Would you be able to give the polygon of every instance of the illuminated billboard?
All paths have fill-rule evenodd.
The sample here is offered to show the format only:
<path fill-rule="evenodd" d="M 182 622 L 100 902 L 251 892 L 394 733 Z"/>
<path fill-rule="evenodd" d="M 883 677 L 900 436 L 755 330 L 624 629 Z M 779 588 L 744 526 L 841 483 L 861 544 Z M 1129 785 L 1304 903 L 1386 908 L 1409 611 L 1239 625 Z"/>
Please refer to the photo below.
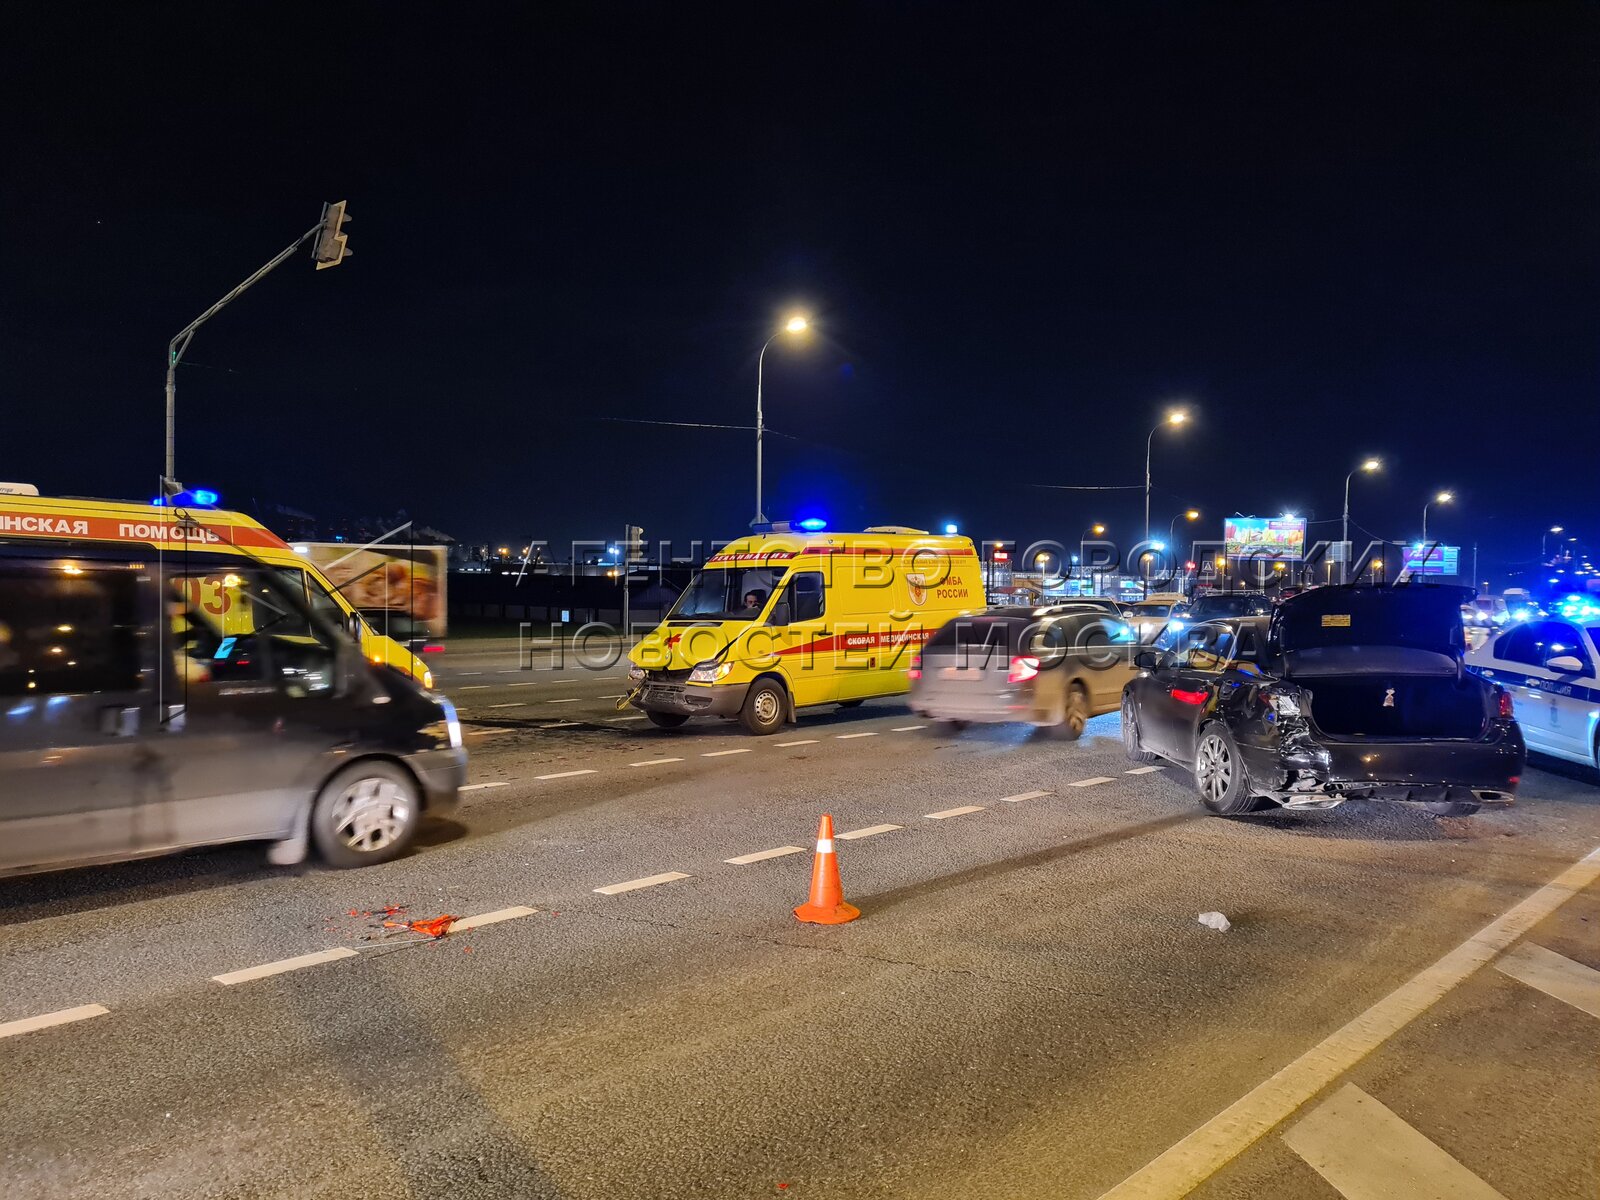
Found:
<path fill-rule="evenodd" d="M 1306 520 L 1295 518 L 1230 517 L 1225 520 L 1224 537 L 1227 557 L 1244 558 L 1255 556 L 1299 560 L 1304 557 L 1306 533 Z"/>
<path fill-rule="evenodd" d="M 1460 546 L 1432 545 L 1428 546 L 1414 545 L 1407 549 L 1403 571 L 1407 575 L 1430 575 L 1459 576 L 1459 562 Z"/>

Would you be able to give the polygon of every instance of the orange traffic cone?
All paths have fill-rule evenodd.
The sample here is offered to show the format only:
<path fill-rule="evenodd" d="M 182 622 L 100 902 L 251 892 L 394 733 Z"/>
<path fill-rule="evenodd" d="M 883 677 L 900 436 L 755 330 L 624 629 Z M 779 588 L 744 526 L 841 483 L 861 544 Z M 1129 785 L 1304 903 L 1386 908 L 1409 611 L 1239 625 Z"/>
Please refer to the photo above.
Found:
<path fill-rule="evenodd" d="M 860 917 L 860 910 L 844 901 L 841 881 L 834 849 L 831 814 L 824 814 L 820 820 L 809 900 L 793 910 L 800 921 L 822 924 L 841 924 Z"/>

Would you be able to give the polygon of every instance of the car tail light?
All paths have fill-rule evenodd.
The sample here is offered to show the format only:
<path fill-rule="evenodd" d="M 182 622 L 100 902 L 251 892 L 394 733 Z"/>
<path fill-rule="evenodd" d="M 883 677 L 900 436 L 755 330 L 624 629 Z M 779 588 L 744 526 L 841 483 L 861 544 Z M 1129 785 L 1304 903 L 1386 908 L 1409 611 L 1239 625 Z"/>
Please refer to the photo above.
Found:
<path fill-rule="evenodd" d="M 1513 696 L 1503 688 L 1496 688 L 1496 694 L 1498 717 L 1511 720 L 1514 716 Z"/>
<path fill-rule="evenodd" d="M 913 680 L 920 679 L 922 676 L 920 653 L 914 653 L 907 671 L 907 677 Z"/>
<path fill-rule="evenodd" d="M 1008 675 L 1008 682 L 1014 684 L 1034 679 L 1039 673 L 1039 659 L 1033 656 L 1019 656 L 1011 658 Z"/>
<path fill-rule="evenodd" d="M 1195 705 L 1202 705 L 1206 703 L 1209 695 L 1206 691 L 1193 691 L 1175 688 L 1170 693 L 1173 698 L 1181 703 Z"/>
<path fill-rule="evenodd" d="M 423 653 L 440 653 L 444 651 L 444 646 L 439 644 L 425 644 L 422 648 Z"/>

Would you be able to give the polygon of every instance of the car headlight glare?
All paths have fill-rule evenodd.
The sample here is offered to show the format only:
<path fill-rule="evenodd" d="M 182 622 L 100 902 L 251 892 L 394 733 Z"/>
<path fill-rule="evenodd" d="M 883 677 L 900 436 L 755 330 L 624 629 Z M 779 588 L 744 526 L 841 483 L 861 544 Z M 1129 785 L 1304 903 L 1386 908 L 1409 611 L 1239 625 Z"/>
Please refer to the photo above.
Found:
<path fill-rule="evenodd" d="M 689 676 L 689 683 L 709 684 L 717 682 L 726 677 L 732 670 L 732 663 L 704 663 L 693 668 Z"/>

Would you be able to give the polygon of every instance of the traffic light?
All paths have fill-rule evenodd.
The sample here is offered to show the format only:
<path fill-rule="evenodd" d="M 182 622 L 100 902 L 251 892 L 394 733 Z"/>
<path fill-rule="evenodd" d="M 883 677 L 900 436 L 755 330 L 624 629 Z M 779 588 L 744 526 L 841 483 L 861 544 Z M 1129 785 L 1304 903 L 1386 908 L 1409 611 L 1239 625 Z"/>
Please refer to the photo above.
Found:
<path fill-rule="evenodd" d="M 625 544 L 625 561 L 630 563 L 646 561 L 647 556 L 644 541 L 644 531 L 642 527 L 628 525 L 626 529 Z"/>
<path fill-rule="evenodd" d="M 318 270 L 337 265 L 350 254 L 347 245 L 347 235 L 342 232 L 342 226 L 346 219 L 346 201 L 324 204 L 322 227 L 315 244 L 313 257 Z"/>

